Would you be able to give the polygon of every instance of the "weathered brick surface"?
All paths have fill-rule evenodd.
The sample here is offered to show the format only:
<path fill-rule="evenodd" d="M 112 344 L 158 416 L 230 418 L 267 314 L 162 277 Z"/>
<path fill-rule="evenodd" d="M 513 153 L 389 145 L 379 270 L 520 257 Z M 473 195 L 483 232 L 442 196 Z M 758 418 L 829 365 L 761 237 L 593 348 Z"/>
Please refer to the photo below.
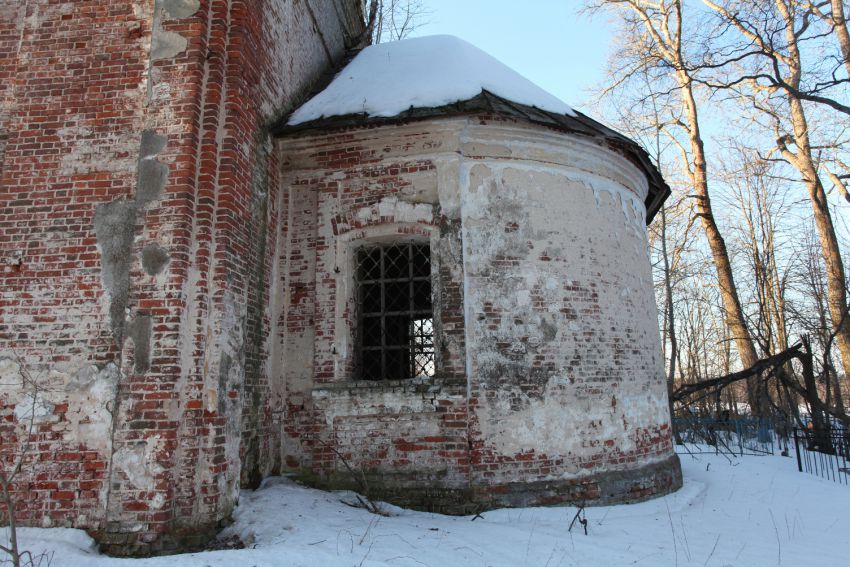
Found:
<path fill-rule="evenodd" d="M 20 519 L 31 524 L 73 525 L 90 529 L 117 553 L 155 552 L 197 540 L 196 535 L 230 514 L 241 480 L 251 483 L 274 468 L 277 455 L 267 370 L 269 278 L 276 239 L 277 165 L 266 126 L 300 102 L 314 83 L 343 53 L 345 40 L 361 30 L 357 1 L 340 0 L 309 9 L 301 0 L 108 1 L 4 0 L 0 5 L 0 258 L 0 356 L 6 385 L 0 386 L 4 459 L 16 453 L 24 422 L 15 411 L 22 405 L 18 359 L 47 387 L 43 395 L 49 411 L 38 419 L 33 463 L 19 483 Z"/>
<path fill-rule="evenodd" d="M 499 116 L 470 116 L 292 136 L 275 143 L 267 128 L 298 105 L 362 27 L 357 0 L 243 0 L 0 0 L 0 459 L 8 465 L 25 445 L 28 462 L 15 486 L 18 517 L 26 524 L 88 528 L 112 553 L 140 554 L 195 546 L 230 513 L 239 490 L 280 469 L 298 470 L 321 485 L 356 485 L 343 461 L 364 474 L 373 493 L 424 508 L 460 511 L 482 504 L 549 503 L 564 499 L 633 500 L 668 490 L 680 482 L 672 455 L 645 248 L 642 175 L 623 158 L 589 142 Z M 435 380 L 363 383 L 356 376 L 354 250 L 364 242 L 401 239 L 431 243 L 438 370 Z M 43 388 L 35 398 L 23 382 L 29 376 Z"/>
<path fill-rule="evenodd" d="M 422 508 L 458 512 L 481 506 L 542 504 L 569 501 L 604 502 L 638 500 L 676 488 L 682 482 L 671 442 L 651 280 L 645 254 L 645 177 L 625 159 L 595 143 L 498 116 L 474 116 L 291 134 L 280 145 L 284 175 L 280 209 L 284 246 L 279 260 L 280 376 L 287 404 L 284 419 L 283 465 L 322 485 L 358 486 L 347 467 L 365 473 L 372 494 Z M 353 260 L 356 248 L 366 242 L 410 239 L 431 242 L 438 358 L 436 379 L 420 383 L 358 381 L 355 362 L 357 313 Z"/>
<path fill-rule="evenodd" d="M 6 2 L 2 10 L 2 134 L 7 136 L 0 183 L 0 259 L 3 283 L 0 289 L 2 355 L 19 355 L 32 375 L 49 389 L 44 395 L 53 410 L 37 420 L 32 464 L 19 485 L 19 517 L 36 525 L 70 525 L 95 529 L 104 516 L 110 456 L 110 417 L 105 406 L 115 401 L 114 380 L 95 371 L 121 356 L 110 329 L 101 274 L 101 258 L 93 225 L 97 205 L 132 194 L 143 101 L 138 94 L 146 68 L 145 15 L 134 12 L 132 3 L 78 2 Z M 2 449 L 7 460 L 23 428 L 12 409 L 26 402 L 14 385 L 21 378 L 15 364 L 6 357 L 4 379 L 0 388 L 4 410 Z"/>
<path fill-rule="evenodd" d="M 283 141 L 281 148 L 285 178 L 280 211 L 287 220 L 279 263 L 282 299 L 280 329 L 282 354 L 280 376 L 288 406 L 284 418 L 284 466 L 319 476 L 335 485 L 352 485 L 342 460 L 382 481 L 371 483 L 385 494 L 388 486 L 411 490 L 429 486 L 435 489 L 464 489 L 469 472 L 465 411 L 465 381 L 463 369 L 462 270 L 458 270 L 460 235 L 456 225 L 436 212 L 438 165 L 421 151 L 434 142 L 429 134 L 380 131 L 380 138 L 342 133 L 318 139 Z M 399 381 L 375 384 L 356 380 L 355 305 L 352 287 L 355 250 L 361 243 L 377 239 L 412 239 L 429 243 L 443 254 L 435 255 L 434 284 L 440 291 L 435 300 L 435 327 L 442 340 L 438 357 L 440 375 L 436 383 L 421 385 Z"/>

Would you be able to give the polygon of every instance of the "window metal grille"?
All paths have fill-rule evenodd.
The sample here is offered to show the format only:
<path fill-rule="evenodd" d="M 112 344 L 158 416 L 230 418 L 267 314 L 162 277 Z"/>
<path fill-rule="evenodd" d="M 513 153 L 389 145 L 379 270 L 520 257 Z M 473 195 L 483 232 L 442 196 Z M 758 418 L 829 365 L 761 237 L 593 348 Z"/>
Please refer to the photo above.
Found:
<path fill-rule="evenodd" d="M 358 250 L 356 275 L 359 298 L 360 379 L 371 380 L 404 379 L 435 375 L 435 361 L 430 254 L 430 248 L 428 244 L 404 243 L 382 246 L 365 247 Z"/>

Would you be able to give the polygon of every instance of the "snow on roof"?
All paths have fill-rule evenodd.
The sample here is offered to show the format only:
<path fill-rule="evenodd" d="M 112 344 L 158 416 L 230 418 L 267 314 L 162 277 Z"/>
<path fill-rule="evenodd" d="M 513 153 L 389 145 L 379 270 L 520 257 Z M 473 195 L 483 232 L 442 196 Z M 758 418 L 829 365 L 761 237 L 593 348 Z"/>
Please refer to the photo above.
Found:
<path fill-rule="evenodd" d="M 432 108 L 472 99 L 485 90 L 504 99 L 554 113 L 576 116 L 575 112 L 566 104 L 483 51 L 461 39 L 447 35 L 437 35 L 375 45 L 365 48 L 337 75 L 328 87 L 294 112 L 287 123 L 292 126 L 322 118 L 355 114 L 364 114 L 374 117 L 391 117 L 413 108 Z"/>

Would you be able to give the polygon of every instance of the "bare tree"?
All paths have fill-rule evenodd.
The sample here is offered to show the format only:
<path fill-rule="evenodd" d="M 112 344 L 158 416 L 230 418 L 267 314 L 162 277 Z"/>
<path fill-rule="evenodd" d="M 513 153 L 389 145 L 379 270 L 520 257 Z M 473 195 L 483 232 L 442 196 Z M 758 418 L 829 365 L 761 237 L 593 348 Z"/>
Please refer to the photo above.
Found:
<path fill-rule="evenodd" d="M 416 29 L 425 23 L 424 19 L 429 13 L 423 0 L 381 0 L 378 18 L 374 43 L 381 43 L 387 41 L 398 41 L 406 38 Z"/>
<path fill-rule="evenodd" d="M 679 148 L 682 164 L 693 192 L 697 215 L 700 219 L 710 249 L 723 308 L 724 317 L 744 368 L 750 366 L 759 359 L 743 313 L 725 241 L 715 219 L 710 195 L 707 159 L 701 127 L 698 101 L 693 73 L 695 68 L 688 53 L 687 29 L 682 0 L 594 0 L 586 6 L 590 12 L 608 11 L 620 13 L 624 40 L 614 58 L 620 61 L 612 75 L 613 84 L 607 92 L 621 92 L 631 78 L 642 72 L 649 72 L 655 80 L 650 83 L 652 91 L 678 95 L 678 102 L 671 98 L 664 122 L 658 126 L 670 131 L 675 129 L 685 134 L 685 141 L 681 143 L 675 134 L 670 136 Z M 760 410 L 753 390 L 751 402 L 753 411 L 758 414 Z"/>
<path fill-rule="evenodd" d="M 722 1 L 703 0 L 704 4 L 713 10 L 720 19 L 718 29 L 733 29 L 740 38 L 732 42 L 727 38 L 723 49 L 727 59 L 716 67 L 724 71 L 709 83 L 717 91 L 733 91 L 767 118 L 773 129 L 776 153 L 796 170 L 809 195 L 826 272 L 829 310 L 845 374 L 850 374 L 850 318 L 845 317 L 847 301 L 846 277 L 838 241 L 821 175 L 821 161 L 818 154 L 825 147 L 812 139 L 813 129 L 807 104 L 813 103 L 839 112 L 846 131 L 846 116 L 850 108 L 831 96 L 840 92 L 848 81 L 831 74 L 822 78 L 824 71 L 814 64 L 814 70 L 807 67 L 803 51 L 809 43 L 817 47 L 824 34 L 812 28 L 812 9 L 794 0 L 734 0 Z M 832 140 L 832 147 L 841 146 Z"/>
<path fill-rule="evenodd" d="M 674 401 L 680 403 L 694 404 L 696 400 L 711 398 L 719 399 L 721 392 L 728 387 L 743 380 L 749 380 L 755 377 L 763 383 L 763 389 L 768 390 L 767 382 L 774 379 L 780 382 L 809 405 L 815 431 L 819 433 L 829 432 L 830 426 L 826 416 L 830 416 L 845 424 L 850 426 L 850 419 L 842 409 L 829 406 L 823 402 L 817 388 L 817 377 L 815 361 L 808 338 L 804 336 L 801 341 L 786 350 L 761 360 L 747 369 L 694 383 L 681 385 L 673 394 Z M 795 360 L 802 366 L 803 383 L 777 370 Z"/>
<path fill-rule="evenodd" d="M 19 391 L 25 396 L 16 406 L 17 425 L 12 424 L 2 429 L 3 442 L 0 446 L 0 496 L 5 514 L 9 531 L 9 545 L 0 544 L 0 552 L 6 553 L 14 567 L 27 567 L 50 563 L 50 557 L 46 555 L 33 556 L 31 552 L 20 549 L 17 527 L 15 485 L 28 470 L 32 463 L 31 449 L 34 443 L 36 422 L 39 416 L 46 407 L 42 388 L 38 379 L 32 376 L 23 360 L 17 355 L 13 358 L 0 359 L 6 364 L 13 365 L 16 370 L 15 374 L 20 378 Z M 18 386 L 18 384 L 2 384 L 6 386 Z"/>
<path fill-rule="evenodd" d="M 850 77 L 850 32 L 848 32 L 846 9 L 842 0 L 822 0 L 818 2 L 813 2 L 809 0 L 798 2 L 798 5 L 809 10 L 832 28 L 832 32 L 839 47 L 841 52 L 842 62 L 847 72 Z"/>
<path fill-rule="evenodd" d="M 731 245 L 739 249 L 742 266 L 739 270 L 743 277 L 745 292 L 742 296 L 750 327 L 761 351 L 767 356 L 787 349 L 789 344 L 786 316 L 786 293 L 789 270 L 787 266 L 780 267 L 780 250 L 784 244 L 779 226 L 788 207 L 787 196 L 789 189 L 786 182 L 779 182 L 773 171 L 777 164 L 760 158 L 756 149 L 747 147 L 738 140 L 734 139 L 728 142 L 720 158 L 719 177 L 731 193 L 730 207 L 738 213 L 733 229 L 736 236 Z"/>
<path fill-rule="evenodd" d="M 790 283 L 799 299 L 788 303 L 788 318 L 805 334 L 813 338 L 813 348 L 821 353 L 825 390 L 825 399 L 828 404 L 833 404 L 838 408 L 844 408 L 844 388 L 836 371 L 834 357 L 831 350 L 831 342 L 833 338 L 833 328 L 830 322 L 827 304 L 827 291 L 825 271 L 818 250 L 816 233 L 813 226 L 801 227 L 800 247 L 797 255 L 798 260 L 791 278 Z"/>
<path fill-rule="evenodd" d="M 424 23 L 429 13 L 424 0 L 371 0 L 368 4 L 364 3 L 366 29 L 357 47 L 362 48 L 370 43 L 375 44 L 404 39 Z"/>

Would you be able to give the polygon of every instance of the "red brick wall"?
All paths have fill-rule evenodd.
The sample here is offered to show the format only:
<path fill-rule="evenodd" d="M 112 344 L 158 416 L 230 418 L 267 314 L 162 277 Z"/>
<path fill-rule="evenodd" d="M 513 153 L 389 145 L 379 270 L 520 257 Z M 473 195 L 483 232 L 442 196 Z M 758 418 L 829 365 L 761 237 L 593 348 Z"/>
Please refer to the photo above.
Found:
<path fill-rule="evenodd" d="M 86 1 L 82 2 L 5 2 L 0 11 L 0 80 L 3 105 L 1 132 L 8 137 L 0 171 L 0 271 L 0 349 L 5 357 L 19 357 L 31 375 L 52 391 L 44 394 L 54 404 L 52 414 L 37 422 L 31 449 L 32 462 L 21 479 L 18 516 L 33 525 L 69 525 L 98 528 L 108 484 L 109 439 L 89 439 L 76 433 L 86 430 L 84 401 L 113 402 L 112 395 L 91 396 L 68 385 L 77 373 L 93 364 L 102 366 L 119 359 L 120 349 L 113 337 L 102 305 L 101 260 L 92 224 L 97 205 L 132 195 L 144 103 L 139 94 L 146 72 L 148 22 L 144 12 L 135 14 L 131 3 Z M 2 397 L 4 458 L 12 458 L 12 435 L 21 433 L 11 407 L 20 404 L 19 394 L 7 388 Z M 12 381 L 20 377 L 18 372 L 10 372 Z"/>
<path fill-rule="evenodd" d="M 447 182 L 459 182 L 462 149 L 454 121 L 411 129 L 340 132 L 275 147 L 266 128 L 301 102 L 319 76 L 343 54 L 346 38 L 361 29 L 356 0 L 306 4 L 303 0 L 158 0 L 0 1 L 0 435 L 0 458 L 7 466 L 24 445 L 30 461 L 15 486 L 19 518 L 26 524 L 89 528 L 112 552 L 157 552 L 197 543 L 232 510 L 238 490 L 283 467 L 306 471 L 345 483 L 342 458 L 379 480 L 388 496 L 418 493 L 418 506 L 455 502 L 474 480 L 499 492 L 515 478 L 542 479 L 565 466 L 561 457 L 525 452 L 502 456 L 481 433 L 480 406 L 488 401 L 467 349 L 464 221 Z M 435 256 L 439 380 L 432 384 L 364 384 L 353 381 L 353 304 L 342 277 L 357 241 L 398 236 L 430 240 Z M 635 428 L 635 454 L 602 444 L 590 466 L 602 468 L 669 449 L 669 434 L 662 428 Z M 26 435 L 27 375 L 41 385 L 32 437 Z M 481 321 L 497 330 L 506 312 L 497 305 Z M 512 259 L 491 264 L 498 274 L 508 274 Z"/>
<path fill-rule="evenodd" d="M 284 351 L 278 360 L 287 403 L 284 419 L 284 467 L 318 476 L 331 485 L 345 486 L 353 483 L 342 460 L 374 480 L 372 486 L 384 497 L 405 493 L 404 502 L 424 507 L 441 508 L 445 499 L 430 500 L 420 488 L 431 478 L 434 492 L 465 491 L 469 476 L 463 342 L 462 283 L 456 265 L 441 264 L 435 260 L 450 257 L 437 251 L 457 250 L 460 244 L 458 228 L 439 215 L 436 194 L 414 198 L 421 186 L 436 188 L 437 168 L 428 158 L 405 158 L 405 154 L 428 138 L 418 131 L 375 140 L 337 133 L 303 142 L 284 141 L 280 151 L 285 163 L 281 215 L 285 220 L 282 256 L 279 261 L 283 303 L 279 327 Z M 356 380 L 356 308 L 352 286 L 355 249 L 365 241 L 386 240 L 420 240 L 431 243 L 435 286 L 435 326 L 446 341 L 438 345 L 437 382 L 422 387 L 406 381 L 368 382 Z M 395 208 L 385 205 L 402 197 Z"/>
<path fill-rule="evenodd" d="M 72 2 L 41 0 L 3 2 L 0 12 L 0 181 L 0 288 L 0 353 L 9 376 L 18 380 L 17 359 L 49 388 L 43 393 L 53 412 L 39 418 L 34 464 L 19 482 L 20 518 L 31 525 L 45 522 L 89 528 L 116 551 L 131 553 L 165 550 L 184 534 L 191 545 L 200 526 L 213 526 L 232 509 L 240 480 L 251 483 L 274 469 L 275 455 L 267 372 L 268 288 L 276 231 L 276 163 L 265 127 L 303 98 L 314 81 L 342 54 L 346 37 L 360 31 L 355 1 L 336 3 L 311 12 L 301 0 L 205 0 L 200 2 L 87 0 Z M 0 386 L 6 458 L 20 446 L 5 440 L 24 426 L 12 410 L 20 405 L 20 389 Z"/>
<path fill-rule="evenodd" d="M 502 117 L 474 116 L 292 134 L 282 139 L 283 189 L 280 208 L 284 251 L 279 259 L 281 355 L 275 357 L 285 398 L 283 454 L 285 467 L 326 486 L 352 486 L 398 503 L 443 511 L 469 511 L 481 505 L 532 505 L 569 501 L 605 502 L 641 499 L 679 486 L 679 468 L 672 451 L 648 267 L 631 250 L 646 246 L 639 194 L 643 180 L 625 160 L 590 144 Z M 357 311 L 353 256 L 357 247 L 368 240 L 392 241 L 414 238 L 431 242 L 436 334 L 439 356 L 433 381 L 360 382 L 355 371 Z M 547 216 L 547 209 L 559 210 L 572 202 L 574 218 Z M 637 203 L 633 219 L 623 217 L 632 200 Z M 607 190 L 618 202 L 595 194 Z M 366 475 L 368 488 L 356 477 Z"/>

